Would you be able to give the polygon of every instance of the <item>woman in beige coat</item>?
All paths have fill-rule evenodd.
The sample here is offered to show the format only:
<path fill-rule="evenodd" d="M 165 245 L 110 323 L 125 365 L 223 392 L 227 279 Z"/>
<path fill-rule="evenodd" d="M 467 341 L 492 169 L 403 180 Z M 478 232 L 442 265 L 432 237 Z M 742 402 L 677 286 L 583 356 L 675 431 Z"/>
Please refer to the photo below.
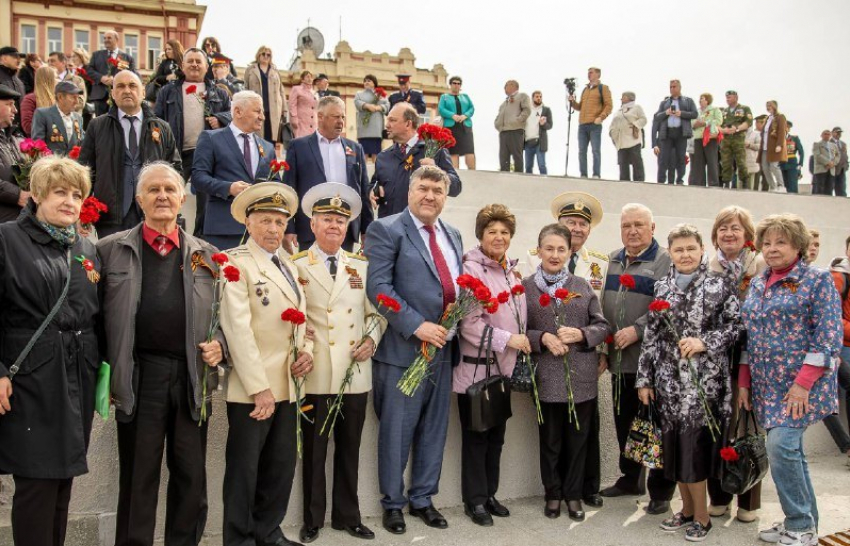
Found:
<path fill-rule="evenodd" d="M 246 68 L 244 76 L 245 88 L 260 94 L 263 100 L 263 106 L 265 117 L 264 127 L 262 133 L 258 132 L 258 136 L 275 143 L 280 141 L 279 129 L 281 120 L 287 111 L 287 104 L 283 87 L 278 70 L 272 62 L 272 50 L 266 46 L 261 46 L 255 56 L 255 61 Z"/>
<path fill-rule="evenodd" d="M 621 99 L 622 107 L 615 113 L 611 123 L 609 133 L 618 152 L 618 162 L 620 169 L 620 180 L 645 181 L 645 172 L 641 154 L 642 142 L 642 129 L 647 123 L 647 119 L 641 107 L 635 103 L 635 93 L 626 91 L 622 94 Z"/>

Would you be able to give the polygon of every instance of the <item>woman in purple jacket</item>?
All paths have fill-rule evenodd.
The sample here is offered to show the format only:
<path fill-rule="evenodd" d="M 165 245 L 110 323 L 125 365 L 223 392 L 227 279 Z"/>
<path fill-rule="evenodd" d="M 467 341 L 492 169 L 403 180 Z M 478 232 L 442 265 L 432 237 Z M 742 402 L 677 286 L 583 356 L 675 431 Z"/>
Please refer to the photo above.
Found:
<path fill-rule="evenodd" d="M 510 511 L 495 499 L 499 481 L 500 459 L 506 428 L 505 423 L 483 432 L 468 431 L 470 420 L 470 402 L 466 391 L 473 383 L 486 377 L 485 346 L 479 350 L 485 330 L 492 329 L 492 348 L 498 365 L 490 365 L 490 373 L 511 377 L 519 351 L 530 353 L 529 339 L 522 333 L 526 318 L 526 307 L 523 294 L 515 294 L 522 278 L 517 268 L 518 261 L 506 258 L 516 227 L 516 218 L 505 205 L 491 204 L 480 210 L 476 219 L 475 232 L 480 244 L 463 256 L 463 272 L 479 279 L 488 287 L 494 297 L 499 297 L 502 302 L 495 313 L 490 314 L 479 308 L 464 318 L 460 326 L 460 338 L 461 362 L 453 370 L 453 391 L 458 393 L 458 404 L 462 433 L 462 497 L 465 504 L 465 512 L 477 525 L 490 526 L 494 523 L 491 516 L 508 517 Z"/>
<path fill-rule="evenodd" d="M 589 458 L 601 456 L 590 440 L 590 433 L 599 430 L 598 394 L 599 360 L 596 349 L 609 335 L 609 325 L 603 315 L 598 298 L 586 280 L 570 273 L 567 266 L 572 254 L 570 230 L 559 224 L 552 224 L 543 228 L 538 237 L 538 255 L 542 261 L 536 272 L 523 281 L 528 304 L 528 339 L 537 358 L 537 382 L 543 420 L 539 427 L 541 477 L 545 490 L 545 516 L 559 518 L 561 500 L 567 503 L 569 518 L 581 522 L 585 517 L 582 501 L 598 493 L 599 480 L 586 474 Z M 565 304 L 563 326 L 556 327 L 553 301 L 547 304 L 545 300 L 554 300 L 558 291 L 563 289 L 576 296 Z M 569 354 L 570 387 L 567 385 L 563 356 Z M 570 415 L 570 396 L 574 404 L 574 415 Z"/>

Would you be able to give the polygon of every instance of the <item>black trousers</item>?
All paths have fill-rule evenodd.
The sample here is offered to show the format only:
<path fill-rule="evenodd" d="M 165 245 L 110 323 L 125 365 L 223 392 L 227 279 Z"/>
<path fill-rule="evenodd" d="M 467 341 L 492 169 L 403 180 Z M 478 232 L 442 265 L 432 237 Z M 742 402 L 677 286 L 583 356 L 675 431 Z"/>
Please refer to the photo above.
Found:
<path fill-rule="evenodd" d="M 597 457 L 596 467 L 591 463 L 590 470 L 598 469 L 598 421 L 599 421 L 597 399 L 576 404 L 578 427 L 575 419 L 570 420 L 567 409 L 568 404 L 540 402 L 544 423 L 539 425 L 540 461 L 541 477 L 545 491 L 545 500 L 578 500 L 598 492 L 599 488 L 598 477 L 587 476 L 589 456 L 595 451 Z M 591 446 L 591 436 L 596 432 L 597 441 L 595 450 Z"/>
<path fill-rule="evenodd" d="M 813 187 L 812 194 L 827 195 L 832 196 L 835 189 L 835 177 L 828 171 L 826 172 L 813 175 Z"/>
<path fill-rule="evenodd" d="M 187 361 L 152 355 L 138 354 L 139 378 L 136 410 L 131 422 L 117 422 L 117 432 L 120 476 L 118 505 L 116 519 L 116 546 L 145 546 L 153 543 L 155 531 L 162 459 L 165 452 L 169 477 L 166 501 L 166 514 L 164 540 L 166 546 L 197 546 L 203 535 L 208 511 L 205 466 L 207 438 L 207 423 L 199 426 L 190 413 Z"/>
<path fill-rule="evenodd" d="M 13 542 L 17 546 L 63 546 L 67 529 L 68 511 L 73 479 L 38 479 L 13 476 L 15 485 L 11 514 Z"/>
<path fill-rule="evenodd" d="M 707 186 L 716 187 L 720 187 L 719 174 L 719 147 L 715 138 L 711 140 L 704 147 L 702 139 L 698 138 L 694 140 L 694 150 L 689 178 L 689 185 Z"/>
<path fill-rule="evenodd" d="M 619 178 L 622 181 L 645 181 L 645 173 L 644 166 L 641 154 L 642 149 L 640 143 L 635 146 L 618 150 Z"/>
<path fill-rule="evenodd" d="M 334 452 L 332 504 L 331 521 L 338 525 L 355 526 L 361 523 L 358 494 L 359 458 L 362 433 L 365 421 L 368 397 L 368 393 L 344 394 L 342 410 L 334 425 L 333 434 L 335 445 Z M 325 470 L 330 433 L 320 434 L 329 412 L 329 407 L 336 395 L 317 395 L 307 394 L 305 403 L 313 406 L 314 422 L 302 421 L 304 439 L 302 467 L 303 473 L 304 523 L 306 527 L 324 527 L 327 500 Z"/>
<path fill-rule="evenodd" d="M 645 467 L 624 457 L 624 450 L 632 422 L 636 416 L 641 406 L 635 387 L 636 374 L 623 373 L 622 378 L 623 383 L 620 399 L 620 413 L 614 407 L 614 416 L 616 432 L 620 451 L 619 466 L 622 475 L 615 484 L 622 489 L 644 493 Z M 663 470 L 654 469 L 649 471 L 649 477 L 646 485 L 649 490 L 651 500 L 664 501 L 670 501 L 676 488 L 676 482 L 666 479 Z M 612 374 L 612 383 L 618 379 Z"/>
<path fill-rule="evenodd" d="M 660 153 L 660 163 L 667 175 L 666 180 L 667 184 L 683 184 L 686 165 L 685 161 L 687 146 L 687 138 L 681 137 L 682 133 L 681 129 L 675 129 L 667 127 L 667 137 L 659 141 Z"/>
<path fill-rule="evenodd" d="M 461 426 L 462 444 L 461 462 L 462 496 L 463 502 L 472 505 L 483 505 L 488 497 L 494 497 L 498 489 L 500 476 L 500 460 L 506 432 L 506 423 L 483 432 L 475 432 L 468 430 L 471 420 L 471 412 L 469 395 L 463 394 L 458 394 L 458 407 Z"/>
<path fill-rule="evenodd" d="M 226 463 L 223 485 L 223 546 L 260 546 L 274 543 L 283 537 L 280 526 L 286 514 L 294 477 L 297 456 L 295 436 L 296 424 L 296 407 L 294 403 L 277 402 L 273 416 L 261 422 L 248 416 L 254 409 L 254 404 L 227 402 L 227 411 L 229 429 L 225 453 Z"/>
<path fill-rule="evenodd" d="M 510 171 L 510 167 L 511 159 L 513 159 L 514 168 L 514 172 L 523 172 L 524 129 L 518 129 L 516 130 L 507 130 L 499 132 L 499 158 L 501 171 Z"/>

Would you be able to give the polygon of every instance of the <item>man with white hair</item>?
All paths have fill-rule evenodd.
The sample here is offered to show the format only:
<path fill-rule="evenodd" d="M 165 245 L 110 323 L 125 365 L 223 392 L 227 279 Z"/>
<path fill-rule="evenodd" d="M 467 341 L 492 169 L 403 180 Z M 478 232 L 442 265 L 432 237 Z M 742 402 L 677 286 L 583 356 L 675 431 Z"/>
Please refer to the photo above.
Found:
<path fill-rule="evenodd" d="M 128 70 L 135 73 L 136 69 L 133 57 L 119 48 L 119 34 L 113 30 L 109 30 L 103 33 L 103 44 L 104 48 L 93 53 L 89 65 L 84 69 L 93 82 L 92 89 L 89 99 L 95 106 L 95 113 L 99 116 L 105 114 L 110 110 L 108 100 L 115 76 L 121 71 Z"/>
<path fill-rule="evenodd" d="M 233 96 L 231 106 L 232 121 L 228 127 L 200 133 L 194 155 L 192 186 L 208 196 L 206 212 L 201 229 L 205 239 L 222 250 L 233 248 L 241 244 L 245 233 L 244 226 L 233 218 L 230 210 L 233 199 L 256 182 L 269 179 L 271 162 L 275 157 L 274 144 L 255 135 L 262 130 L 265 118 L 262 97 L 254 91 L 242 91 Z"/>
<path fill-rule="evenodd" d="M 214 293 L 214 279 L 218 268 L 213 259 L 216 248 L 182 230 L 177 224 L 177 215 L 185 199 L 184 181 L 176 169 L 163 161 L 146 165 L 139 174 L 135 198 L 144 215 L 144 222 L 130 229 L 99 240 L 97 247 L 101 268 L 101 296 L 106 360 L 112 365 L 112 395 L 116 409 L 119 462 L 119 495 L 116 522 L 115 546 L 153 544 L 162 459 L 164 450 L 170 475 L 166 503 L 165 544 L 197 545 L 203 534 L 207 512 L 205 461 L 208 421 L 201 416 L 211 411 L 211 401 L 203 396 L 216 390 L 218 375 L 213 368 L 222 361 L 224 337 L 218 332 L 211 342 L 206 342 Z"/>
<path fill-rule="evenodd" d="M 157 96 L 155 114 L 168 122 L 174 134 L 183 164 L 183 176 L 187 181 L 191 181 L 193 193 L 197 193 L 194 236 L 200 236 L 205 220 L 205 213 L 208 195 L 197 192 L 192 176 L 194 155 L 199 137 L 203 131 L 223 128 L 231 122 L 231 99 L 227 91 L 218 86 L 211 80 L 204 80 L 208 72 L 208 62 L 206 54 L 198 48 L 189 48 L 184 53 L 181 68 L 183 77 L 172 81 L 162 87 Z"/>
<path fill-rule="evenodd" d="M 619 404 L 614 406 L 614 419 L 620 451 L 619 467 L 622 474 L 614 485 L 600 491 L 603 497 L 614 497 L 626 495 L 643 495 L 645 490 L 643 466 L 624 457 L 623 452 L 631 424 L 638 412 L 640 403 L 634 386 L 641 343 L 647 321 L 649 304 L 654 300 L 654 283 L 667 275 L 671 264 L 671 259 L 666 249 L 661 247 L 654 237 L 655 224 L 651 210 L 642 204 L 630 203 L 623 207 L 620 220 L 623 247 L 610 253 L 603 299 L 603 313 L 614 331 L 613 341 L 608 348 L 609 368 L 620 373 L 612 373 L 612 382 L 621 381 Z M 651 501 L 645 510 L 651 514 L 660 514 L 666 512 L 676 484 L 664 478 L 663 471 L 656 469 L 649 471 L 648 487 Z M 634 278 L 634 287 L 622 277 L 627 274 Z"/>
<path fill-rule="evenodd" d="M 155 161 L 168 161 L 176 170 L 181 168 L 180 156 L 171 129 L 167 123 L 156 116 L 143 102 L 144 87 L 137 74 L 126 69 L 118 73 L 112 81 L 112 93 L 113 105 L 106 115 L 98 116 L 90 122 L 83 140 L 79 161 L 91 169 L 92 195 L 107 205 L 108 209 L 96 225 L 98 236 L 102 237 L 137 226 L 142 221 L 142 212 L 134 198 L 139 174 L 145 164 Z"/>

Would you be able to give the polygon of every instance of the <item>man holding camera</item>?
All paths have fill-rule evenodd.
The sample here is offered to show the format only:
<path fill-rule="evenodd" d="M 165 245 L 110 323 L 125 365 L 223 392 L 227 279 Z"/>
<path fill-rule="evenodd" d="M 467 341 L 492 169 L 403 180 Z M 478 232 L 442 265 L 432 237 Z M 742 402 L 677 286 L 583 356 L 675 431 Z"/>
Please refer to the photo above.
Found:
<path fill-rule="evenodd" d="M 653 152 L 659 156 L 659 168 L 666 172 L 666 183 L 684 185 L 684 175 L 686 167 L 685 159 L 688 140 L 693 137 L 692 120 L 698 118 L 698 110 L 692 98 L 681 96 L 681 84 L 679 80 L 670 80 L 670 96 L 660 103 L 659 108 L 654 117 L 657 124 L 658 130 L 653 132 L 653 139 L 657 139 L 653 144 Z M 659 182 L 663 175 L 659 174 Z"/>
<path fill-rule="evenodd" d="M 612 96 L 609 88 L 600 82 L 601 69 L 592 66 L 588 71 L 589 82 L 582 92 L 580 101 L 576 102 L 574 93 L 569 96 L 569 100 L 571 107 L 580 112 L 579 121 L 579 160 L 581 177 L 587 178 L 587 152 L 588 144 L 592 146 L 593 162 L 593 178 L 600 178 L 601 166 L 601 141 L 602 123 L 612 112 Z"/>

